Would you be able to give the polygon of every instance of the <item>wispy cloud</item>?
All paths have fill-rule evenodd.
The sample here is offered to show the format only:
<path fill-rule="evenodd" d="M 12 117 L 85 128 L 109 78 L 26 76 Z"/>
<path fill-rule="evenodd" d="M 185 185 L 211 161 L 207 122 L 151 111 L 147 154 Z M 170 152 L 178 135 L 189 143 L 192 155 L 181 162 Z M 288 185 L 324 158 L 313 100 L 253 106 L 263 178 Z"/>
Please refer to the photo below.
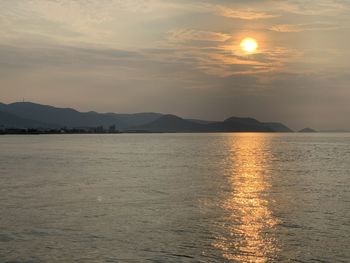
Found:
<path fill-rule="evenodd" d="M 26 1 L 14 0 L 12 1 L 5 1 L 0 3 L 0 26 L 6 39 L 2 38 L 0 42 L 4 42 L 7 38 L 12 40 L 22 38 L 30 39 L 39 38 L 45 38 L 66 44 L 88 44 L 114 46 L 123 42 L 127 45 L 131 45 L 132 35 L 138 37 L 136 32 L 140 30 L 140 24 L 163 16 L 170 16 L 170 11 L 175 5 L 164 3 L 158 0 L 91 0 L 87 1 L 81 0 L 69 1 L 71 0 L 32 0 Z"/>
<path fill-rule="evenodd" d="M 298 32 L 308 31 L 325 30 L 336 30 L 341 28 L 343 27 L 338 24 L 337 24 L 317 23 L 311 23 L 307 24 L 283 24 L 275 25 L 269 28 L 269 30 L 279 32 L 285 33 Z"/>
<path fill-rule="evenodd" d="M 286 12 L 295 13 L 293 14 L 310 15 L 316 16 L 319 15 L 330 15 L 345 14 L 349 11 L 350 5 L 350 1 L 334 0 L 316 0 L 318 1 L 312 0 L 288 0 L 276 2 L 280 9 Z"/>
<path fill-rule="evenodd" d="M 253 20 L 266 19 L 273 18 L 278 16 L 278 14 L 272 14 L 265 12 L 257 10 L 255 10 L 251 8 L 246 9 L 238 8 L 232 8 L 224 6 L 216 5 L 212 6 L 207 6 L 217 14 L 226 17 L 230 18 L 234 18 L 246 20 Z"/>
<path fill-rule="evenodd" d="M 226 41 L 231 38 L 231 36 L 227 34 L 219 32 L 215 32 L 205 31 L 190 29 L 173 29 L 168 32 L 167 40 L 171 42 L 177 42 L 200 41 L 214 41 L 221 42 Z"/>

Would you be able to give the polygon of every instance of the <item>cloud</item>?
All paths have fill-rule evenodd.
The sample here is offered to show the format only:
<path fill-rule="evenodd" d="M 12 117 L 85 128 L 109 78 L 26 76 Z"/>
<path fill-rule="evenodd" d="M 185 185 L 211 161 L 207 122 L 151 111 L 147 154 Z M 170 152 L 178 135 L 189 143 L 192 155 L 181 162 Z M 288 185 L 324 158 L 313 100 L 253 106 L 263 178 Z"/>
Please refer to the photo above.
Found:
<path fill-rule="evenodd" d="M 310 23 L 308 24 L 283 24 L 275 25 L 269 28 L 269 30 L 279 32 L 285 33 L 296 32 L 310 31 L 323 30 L 336 30 L 342 28 L 341 26 L 337 24 L 317 23 Z"/>
<path fill-rule="evenodd" d="M 301 32 L 305 30 L 303 26 L 302 25 L 288 24 L 278 24 L 280 25 L 275 25 L 269 28 L 269 30 L 273 31 L 286 33 L 293 32 Z"/>
<path fill-rule="evenodd" d="M 346 14 L 349 10 L 350 6 L 348 1 L 334 0 L 288 0 L 276 2 L 280 9 L 286 12 L 303 15 L 313 15 L 311 16 L 327 15 Z"/>
<path fill-rule="evenodd" d="M 30 0 L 26 1 L 16 0 L 0 2 L 0 25 L 3 37 L 0 42 L 4 43 L 5 41 L 23 38 L 27 41 L 31 39 L 46 38 L 56 42 L 67 44 L 80 45 L 85 44 L 113 46 L 117 44 L 126 46 L 130 46 L 133 40 L 139 38 L 143 31 L 142 24 L 163 16 L 170 17 L 172 5 L 156 0 L 75 0 Z"/>
<path fill-rule="evenodd" d="M 241 2 L 233 1 L 229 3 L 225 1 L 222 1 L 217 4 L 209 3 L 209 1 L 186 1 L 184 2 L 179 2 L 177 6 L 173 5 L 171 7 L 189 11 L 187 12 L 198 13 L 211 14 L 224 17 L 245 20 L 254 20 L 267 19 L 274 18 L 279 16 L 279 14 L 268 11 L 264 10 L 263 1 L 256 2 L 255 4 L 248 5 L 251 7 L 247 7 L 246 1 Z"/>
<path fill-rule="evenodd" d="M 273 18 L 279 16 L 275 14 L 271 14 L 264 12 L 255 10 L 251 8 L 245 9 L 237 9 L 218 5 L 217 6 L 213 6 L 211 7 L 214 11 L 217 14 L 226 17 L 231 18 L 235 18 L 245 20 L 251 20 L 268 19 Z"/>
<path fill-rule="evenodd" d="M 199 41 L 213 41 L 222 42 L 226 41 L 231 38 L 231 36 L 227 34 L 218 32 L 213 32 L 196 30 L 192 29 L 173 29 L 168 32 L 167 40 L 171 42 L 178 42 Z"/>

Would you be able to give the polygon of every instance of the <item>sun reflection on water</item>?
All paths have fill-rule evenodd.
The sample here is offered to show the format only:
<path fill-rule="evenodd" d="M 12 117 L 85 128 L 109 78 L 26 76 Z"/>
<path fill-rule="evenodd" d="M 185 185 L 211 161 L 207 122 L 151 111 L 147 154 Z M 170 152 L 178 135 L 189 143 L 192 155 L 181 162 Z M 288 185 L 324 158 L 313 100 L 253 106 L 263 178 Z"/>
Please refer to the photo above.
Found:
<path fill-rule="evenodd" d="M 262 134 L 251 136 L 248 134 L 241 134 L 230 137 L 230 152 L 227 162 L 228 191 L 225 198 L 220 205 L 225 210 L 227 217 L 222 225 L 222 235 L 217 238 L 213 245 L 222 252 L 222 255 L 229 260 L 241 262 L 267 262 L 275 259 L 278 251 L 278 247 L 274 235 L 274 226 L 279 222 L 273 215 L 269 207 L 271 206 L 273 201 L 267 196 L 270 187 L 268 175 L 269 163 L 271 159 L 271 153 L 269 150 L 269 135 Z"/>

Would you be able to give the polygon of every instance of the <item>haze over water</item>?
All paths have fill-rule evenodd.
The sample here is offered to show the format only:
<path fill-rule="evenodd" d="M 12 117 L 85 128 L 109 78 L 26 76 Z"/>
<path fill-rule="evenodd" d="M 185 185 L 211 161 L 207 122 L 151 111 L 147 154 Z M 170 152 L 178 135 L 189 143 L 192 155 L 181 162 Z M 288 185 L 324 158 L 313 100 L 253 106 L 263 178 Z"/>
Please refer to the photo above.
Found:
<path fill-rule="evenodd" d="M 0 261 L 33 262 L 252 262 L 294 261 L 299 262 L 350 262 L 350 193 L 349 189 L 350 155 L 350 134 L 290 134 L 238 133 L 232 134 L 63 135 L 41 136 L 0 136 Z"/>

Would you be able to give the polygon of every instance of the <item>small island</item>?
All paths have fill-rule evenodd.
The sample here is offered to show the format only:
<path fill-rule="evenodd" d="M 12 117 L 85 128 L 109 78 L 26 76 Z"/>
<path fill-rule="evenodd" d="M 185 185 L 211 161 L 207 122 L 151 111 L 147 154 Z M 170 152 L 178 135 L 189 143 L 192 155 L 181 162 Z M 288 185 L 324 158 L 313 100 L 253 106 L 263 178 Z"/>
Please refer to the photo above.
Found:
<path fill-rule="evenodd" d="M 305 128 L 299 131 L 297 132 L 302 133 L 316 133 L 317 131 L 311 128 Z"/>

